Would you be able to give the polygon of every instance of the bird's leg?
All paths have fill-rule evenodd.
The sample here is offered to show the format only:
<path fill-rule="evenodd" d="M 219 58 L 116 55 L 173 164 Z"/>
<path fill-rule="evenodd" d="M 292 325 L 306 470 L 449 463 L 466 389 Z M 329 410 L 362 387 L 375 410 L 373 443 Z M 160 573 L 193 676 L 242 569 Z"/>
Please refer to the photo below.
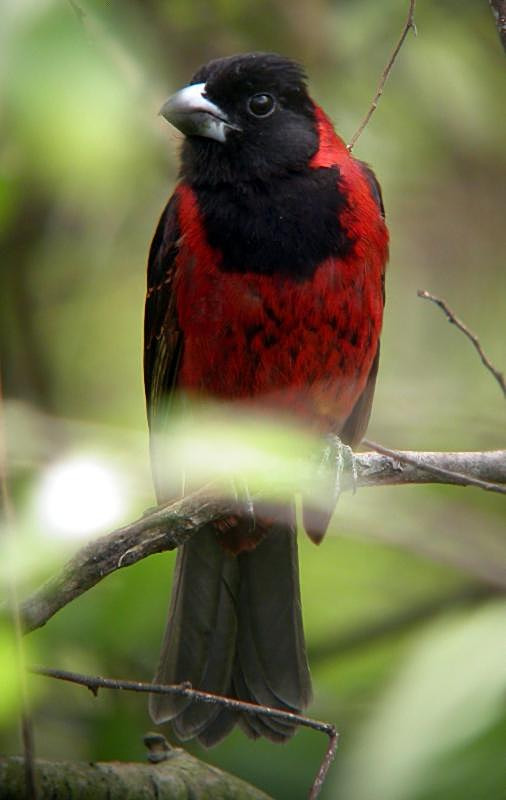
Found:
<path fill-rule="evenodd" d="M 305 530 L 309 537 L 315 544 L 319 544 L 323 539 L 338 500 L 343 488 L 343 476 L 350 480 L 352 487 L 356 487 L 357 473 L 354 454 L 350 447 L 344 444 L 337 435 L 329 434 L 325 438 L 315 454 L 318 459 L 316 467 L 313 472 L 313 489 L 303 497 L 303 522 Z M 351 480 L 347 477 L 351 473 Z"/>
<path fill-rule="evenodd" d="M 342 481 L 343 475 L 349 474 L 351 477 L 351 482 L 354 494 L 356 492 L 357 480 L 358 476 L 355 456 L 351 447 L 343 443 L 337 435 L 333 434 L 328 434 L 325 438 L 325 444 L 317 472 L 318 477 L 323 479 L 331 473 L 333 480 L 333 495 L 334 503 L 336 503 L 342 491 Z"/>
<path fill-rule="evenodd" d="M 244 513 L 244 515 L 248 521 L 248 529 L 250 533 L 254 531 L 256 526 L 254 502 L 245 479 L 241 475 L 237 475 L 232 478 L 232 485 L 235 498 L 238 505 Z"/>

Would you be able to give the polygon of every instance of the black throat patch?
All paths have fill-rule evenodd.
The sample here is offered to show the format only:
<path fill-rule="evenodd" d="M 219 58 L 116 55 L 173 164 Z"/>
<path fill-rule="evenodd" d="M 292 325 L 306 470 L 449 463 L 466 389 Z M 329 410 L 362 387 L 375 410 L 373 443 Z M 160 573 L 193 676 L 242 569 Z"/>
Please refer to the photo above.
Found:
<path fill-rule="evenodd" d="M 340 223 L 340 215 L 346 206 L 347 198 L 341 187 L 338 167 L 305 170 L 271 178 L 268 183 L 250 181 L 233 184 L 227 183 L 207 187 L 197 184 L 192 187 L 196 194 L 207 238 L 210 245 L 222 254 L 220 268 L 225 271 L 245 273 L 284 274 L 299 280 L 310 278 L 321 261 L 331 256 L 344 257 L 354 242 L 347 236 Z"/>

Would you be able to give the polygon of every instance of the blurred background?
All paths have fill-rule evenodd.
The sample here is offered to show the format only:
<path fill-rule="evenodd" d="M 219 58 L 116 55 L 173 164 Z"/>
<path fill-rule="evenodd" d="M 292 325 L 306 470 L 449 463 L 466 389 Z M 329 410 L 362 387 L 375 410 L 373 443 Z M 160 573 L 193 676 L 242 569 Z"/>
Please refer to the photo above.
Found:
<path fill-rule="evenodd" d="M 175 183 L 180 136 L 156 115 L 161 102 L 209 58 L 249 50 L 276 50 L 306 64 L 312 93 L 348 142 L 366 110 L 407 11 L 407 0 L 114 0 L 82 0 L 79 6 L 64 0 L 3 0 L 0 12 L 0 224 L 3 238 L 0 277 L 0 345 L 11 488 L 16 508 L 17 555 L 2 553 L 0 572 L 2 591 L 15 557 L 22 594 L 39 584 L 87 537 L 132 519 L 153 503 L 140 367 L 146 255 L 159 214 Z M 506 519 L 504 498 L 471 488 L 431 487 L 365 489 L 341 499 L 331 530 L 319 549 L 300 536 L 303 607 L 315 692 L 311 715 L 335 723 L 342 734 L 340 748 L 322 797 L 349 800 L 495 800 L 506 797 L 505 637 Z M 487 0 L 442 0 L 417 7 L 418 37 L 408 36 L 378 109 L 353 152 L 373 166 L 381 182 L 392 239 L 380 373 L 369 437 L 401 449 L 479 450 L 506 447 L 504 397 L 468 343 L 435 306 L 416 297 L 419 287 L 443 296 L 476 333 L 496 366 L 506 368 L 506 341 L 504 57 Z M 164 624 L 173 558 L 166 553 L 114 574 L 26 639 L 28 661 L 84 672 L 141 680 L 151 679 Z M 103 692 L 96 699 L 82 689 L 33 677 L 31 684 L 37 755 L 49 759 L 144 760 L 142 735 L 152 727 L 143 696 Z M 193 753 L 246 779 L 280 800 L 304 797 L 326 745 L 321 735 L 302 729 L 286 747 L 246 740 L 238 731 L 209 753 L 190 744 Z M 20 753 L 11 640 L 8 631 L 0 628 L 0 753 Z"/>

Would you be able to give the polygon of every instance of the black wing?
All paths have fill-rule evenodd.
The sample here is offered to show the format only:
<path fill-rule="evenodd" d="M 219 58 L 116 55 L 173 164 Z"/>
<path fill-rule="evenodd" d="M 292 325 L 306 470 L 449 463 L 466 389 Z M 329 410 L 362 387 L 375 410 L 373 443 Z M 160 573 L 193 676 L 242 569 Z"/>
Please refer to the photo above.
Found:
<path fill-rule="evenodd" d="M 365 433 L 370 417 L 379 363 L 379 345 L 370 371 L 368 376 L 366 385 L 358 399 L 350 415 L 347 419 L 339 435 L 342 441 L 346 444 L 356 447 L 360 442 Z"/>
<path fill-rule="evenodd" d="M 182 339 L 178 324 L 173 287 L 175 260 L 178 253 L 180 234 L 178 219 L 178 196 L 173 194 L 161 216 L 149 251 L 144 326 L 144 381 L 149 424 L 151 429 L 158 427 L 161 421 L 158 416 L 161 411 L 166 412 L 176 383 L 182 345 Z"/>
<path fill-rule="evenodd" d="M 385 219 L 385 212 L 381 189 L 380 185 L 373 171 L 366 162 L 357 160 L 363 173 L 367 180 L 373 197 L 380 210 L 383 219 Z"/>
<path fill-rule="evenodd" d="M 338 434 L 342 442 L 354 448 L 359 445 L 366 430 L 371 412 L 374 393 L 379 363 L 380 348 L 379 343 L 368 375 L 366 385 L 357 400 L 351 412 Z M 318 508 L 312 507 L 310 502 L 305 502 L 303 496 L 303 524 L 308 535 L 316 544 L 321 541 L 326 531 L 335 507 L 335 497 L 327 506 L 323 505 Z M 368 183 L 373 198 L 383 218 L 385 215 L 380 186 L 372 170 L 363 162 L 357 161 Z M 382 289 L 383 305 L 385 301 L 385 287 L 383 274 Z M 335 487 L 335 476 L 333 480 Z"/>
<path fill-rule="evenodd" d="M 369 373 L 366 385 L 344 425 L 339 435 L 343 442 L 355 446 L 359 444 L 366 430 L 371 412 L 374 392 L 379 363 L 380 348 L 379 344 Z M 368 182 L 373 197 L 384 220 L 385 213 L 380 185 L 373 171 L 365 162 L 359 161 L 360 167 Z M 383 306 L 385 302 L 385 278 L 383 274 L 382 289 Z"/>

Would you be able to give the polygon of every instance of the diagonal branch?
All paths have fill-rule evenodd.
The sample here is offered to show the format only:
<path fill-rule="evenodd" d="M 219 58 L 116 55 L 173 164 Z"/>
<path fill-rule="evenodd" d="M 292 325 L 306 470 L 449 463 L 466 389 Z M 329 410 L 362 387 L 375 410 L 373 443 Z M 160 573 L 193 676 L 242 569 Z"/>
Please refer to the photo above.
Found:
<path fill-rule="evenodd" d="M 506 52 L 506 0 L 489 0 L 489 4 L 491 8 L 502 45 Z"/>
<path fill-rule="evenodd" d="M 42 667 L 35 667 L 31 671 L 36 674 L 69 682 L 86 687 L 96 696 L 101 688 L 153 694 L 160 694 L 191 698 L 196 701 L 220 706 L 254 716 L 260 712 L 265 716 L 277 719 L 282 722 L 308 728 L 326 734 L 330 740 L 309 794 L 309 800 L 317 800 L 329 768 L 336 754 L 339 736 L 334 725 L 297 714 L 265 706 L 194 689 L 189 684 L 169 685 L 153 684 L 134 681 L 111 679 Z"/>
<path fill-rule="evenodd" d="M 416 27 L 414 19 L 415 4 L 417 0 L 409 0 L 409 7 L 408 14 L 399 39 L 393 50 L 385 67 L 382 73 L 374 96 L 368 111 L 357 129 L 353 135 L 348 146 L 349 153 L 351 152 L 357 141 L 365 129 L 378 105 L 379 100 L 382 95 L 387 81 L 399 53 L 410 30 L 416 34 Z"/>
<path fill-rule="evenodd" d="M 496 368 L 485 354 L 477 336 L 459 319 L 448 305 L 445 300 L 441 299 L 425 290 L 417 290 L 418 297 L 432 301 L 442 309 L 450 323 L 455 325 L 472 343 L 478 353 L 483 364 L 491 373 L 499 384 L 505 397 L 506 397 L 506 381 L 504 375 Z"/>
<path fill-rule="evenodd" d="M 59 610 L 113 572 L 133 564 L 150 555 L 177 548 L 208 523 L 238 512 L 233 499 L 216 497 L 209 486 L 204 489 L 174 503 L 159 507 L 133 522 L 85 545 L 65 564 L 60 573 L 50 579 L 20 605 L 20 615 L 24 631 L 29 632 L 42 626 Z M 357 478 L 356 486 L 369 486 L 436 483 L 443 483 L 466 486 L 475 485 L 497 492 L 506 494 L 506 474 L 506 451 L 443 453 L 383 450 L 387 454 L 363 453 L 356 455 Z M 353 489 L 354 482 L 350 479 L 343 489 Z"/>

